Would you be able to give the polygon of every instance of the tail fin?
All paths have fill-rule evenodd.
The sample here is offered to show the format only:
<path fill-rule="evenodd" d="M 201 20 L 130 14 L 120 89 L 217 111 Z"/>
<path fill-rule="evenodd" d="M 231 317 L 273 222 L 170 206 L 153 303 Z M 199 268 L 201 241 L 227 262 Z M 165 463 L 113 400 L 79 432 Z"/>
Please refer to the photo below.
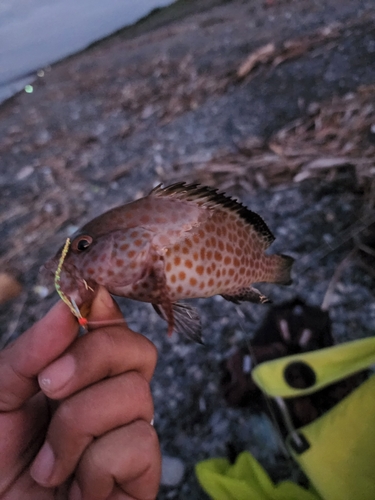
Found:
<path fill-rule="evenodd" d="M 273 255 L 268 258 L 272 259 L 272 268 L 269 276 L 267 280 L 269 282 L 285 285 L 289 285 L 292 283 L 291 274 L 291 270 L 294 260 L 292 257 L 284 255 Z"/>

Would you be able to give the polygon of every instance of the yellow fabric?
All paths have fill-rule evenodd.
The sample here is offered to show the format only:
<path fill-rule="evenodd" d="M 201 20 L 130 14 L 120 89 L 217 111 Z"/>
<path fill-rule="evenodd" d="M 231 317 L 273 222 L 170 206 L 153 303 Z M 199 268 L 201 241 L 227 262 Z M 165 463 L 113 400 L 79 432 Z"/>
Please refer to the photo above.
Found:
<path fill-rule="evenodd" d="M 325 500 L 375 500 L 375 375 L 374 375 L 324 415 L 310 424 L 298 430 L 308 441 L 310 448 L 300 454 L 295 453 L 291 445 L 289 448 L 296 461 L 300 464 L 316 489 Z M 330 384 L 366 368 L 375 363 L 375 337 L 350 342 L 318 351 L 292 356 L 261 364 L 252 373 L 255 382 L 269 396 L 293 397 L 305 395 L 316 391 Z M 312 388 L 305 389 L 294 389 L 289 387 L 283 376 L 284 371 L 290 362 L 301 361 L 310 365 L 318 378 Z"/>
<path fill-rule="evenodd" d="M 196 465 L 196 474 L 199 482 L 203 488 L 212 500 L 321 500 L 319 496 L 305 489 L 290 481 L 284 481 L 276 485 L 272 481 L 266 472 L 250 453 L 244 451 L 238 457 L 234 464 L 230 464 L 228 460 L 220 458 L 215 459 L 211 459 L 201 462 Z"/>
<path fill-rule="evenodd" d="M 344 399 L 326 414 L 300 430 L 312 446 L 300 455 L 295 454 L 291 448 L 292 453 L 324 500 L 375 500 L 375 374 L 357 389 Z"/>
<path fill-rule="evenodd" d="M 375 363 L 375 338 L 371 337 L 303 354 L 284 357 L 258 365 L 252 372 L 252 377 L 256 384 L 270 397 L 295 397 L 310 394 L 324 387 L 348 376 L 364 369 Z M 314 369 L 317 379 L 313 387 L 301 390 L 290 387 L 286 382 L 284 378 L 284 369 L 292 362 L 297 362 L 302 361 L 310 366 Z"/>
<path fill-rule="evenodd" d="M 198 463 L 195 470 L 199 481 L 212 500 L 318 500 L 375 500 L 375 374 L 324 415 L 310 424 L 298 430 L 298 434 L 303 434 L 310 446 L 306 451 L 298 454 L 289 446 L 290 451 L 307 475 L 317 493 L 308 491 L 289 481 L 275 485 L 257 461 L 247 451 L 241 454 L 233 466 L 225 459 L 213 459 Z M 308 394 L 366 368 L 375 363 L 375 338 L 368 338 L 313 352 L 287 357 L 260 364 L 252 373 L 254 380 L 265 393 L 273 397 L 295 397 Z M 283 376 L 285 369 L 291 362 L 301 361 L 310 365 L 316 373 L 317 378 L 314 386 L 307 389 L 294 389 L 289 387 Z"/>

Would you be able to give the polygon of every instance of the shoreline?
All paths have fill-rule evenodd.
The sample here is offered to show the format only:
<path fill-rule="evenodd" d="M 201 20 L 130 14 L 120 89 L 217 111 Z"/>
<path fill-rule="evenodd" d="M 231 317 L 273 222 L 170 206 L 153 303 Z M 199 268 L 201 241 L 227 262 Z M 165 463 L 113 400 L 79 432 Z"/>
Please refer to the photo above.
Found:
<path fill-rule="evenodd" d="M 0 82 L 0 90 L 4 88 L 4 93 L 12 84 L 20 88 L 9 96 L 0 101 L 0 108 L 10 100 L 24 91 L 25 84 L 31 84 L 39 78 L 37 74 L 39 70 L 45 71 L 46 67 L 50 71 L 60 64 L 70 60 L 95 48 L 103 45 L 116 39 L 123 39 L 128 40 L 146 34 L 180 20 L 192 14 L 206 11 L 217 5 L 223 4 L 223 0 L 208 0 L 204 5 L 198 0 L 177 0 L 170 5 L 165 7 L 157 7 L 153 9 L 147 14 L 134 23 L 126 25 L 99 39 L 90 43 L 85 47 L 40 68 L 39 67 L 3 82 Z"/>

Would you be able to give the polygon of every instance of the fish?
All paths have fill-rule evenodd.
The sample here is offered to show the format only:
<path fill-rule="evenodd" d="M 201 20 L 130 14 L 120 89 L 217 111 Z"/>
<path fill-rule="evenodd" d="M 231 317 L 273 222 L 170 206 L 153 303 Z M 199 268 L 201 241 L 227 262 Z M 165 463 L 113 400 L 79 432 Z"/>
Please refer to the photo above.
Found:
<path fill-rule="evenodd" d="M 112 209 L 88 222 L 72 236 L 70 246 L 61 265 L 61 248 L 45 267 L 55 275 L 60 260 L 59 285 L 60 291 L 82 310 L 90 306 L 99 284 L 103 286 L 113 295 L 151 303 L 156 311 L 168 324 L 168 335 L 176 331 L 198 342 L 202 342 L 201 324 L 198 312 L 183 300 L 194 298 L 205 298 L 218 295 L 236 304 L 246 301 L 257 303 L 266 303 L 270 300 L 252 284 L 264 282 L 287 285 L 291 283 L 291 270 L 294 258 L 284 255 L 269 255 L 264 253 L 274 240 L 274 236 L 262 218 L 238 201 L 215 188 L 193 183 L 178 182 L 166 187 L 158 185 L 147 196 Z"/>

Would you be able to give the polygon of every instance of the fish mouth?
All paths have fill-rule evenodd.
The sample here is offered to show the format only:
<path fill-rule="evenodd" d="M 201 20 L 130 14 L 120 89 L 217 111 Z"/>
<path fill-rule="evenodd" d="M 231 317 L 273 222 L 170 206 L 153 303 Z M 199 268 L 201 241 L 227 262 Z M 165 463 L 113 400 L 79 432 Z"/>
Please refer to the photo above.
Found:
<path fill-rule="evenodd" d="M 42 266 L 41 271 L 42 278 L 46 278 L 48 275 L 48 281 L 51 282 L 51 276 L 54 276 L 55 288 L 62 299 L 64 296 L 72 303 L 80 309 L 82 315 L 84 316 L 88 314 L 97 291 L 98 286 L 94 281 L 87 282 L 74 264 L 65 261 L 57 281 L 56 276 L 59 264 L 59 257 L 54 257 L 48 261 Z"/>

